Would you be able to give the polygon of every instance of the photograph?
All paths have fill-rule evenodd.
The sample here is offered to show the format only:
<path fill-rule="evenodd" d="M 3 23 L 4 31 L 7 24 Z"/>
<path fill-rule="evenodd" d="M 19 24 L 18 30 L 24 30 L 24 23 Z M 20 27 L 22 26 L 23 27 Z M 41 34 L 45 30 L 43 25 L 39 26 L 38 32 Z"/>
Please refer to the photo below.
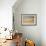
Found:
<path fill-rule="evenodd" d="M 0 0 L 0 46 L 46 46 L 46 0 Z"/>
<path fill-rule="evenodd" d="M 25 25 L 30 26 L 37 25 L 37 14 L 21 14 L 21 24 L 27 26 Z"/>

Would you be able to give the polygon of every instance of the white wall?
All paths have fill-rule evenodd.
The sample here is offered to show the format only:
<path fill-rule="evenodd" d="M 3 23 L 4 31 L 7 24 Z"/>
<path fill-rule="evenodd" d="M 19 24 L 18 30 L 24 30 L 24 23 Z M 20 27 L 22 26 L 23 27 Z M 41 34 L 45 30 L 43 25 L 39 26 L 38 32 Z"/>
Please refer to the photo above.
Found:
<path fill-rule="evenodd" d="M 16 6 L 15 4 L 13 9 L 15 17 L 15 23 L 14 21 L 15 25 L 15 29 L 19 30 L 19 32 L 23 32 L 25 38 L 26 37 L 32 39 L 36 41 L 37 46 L 46 46 L 46 0 L 23 0 L 23 2 L 19 4 L 22 4 L 16 7 Z M 21 26 L 21 14 L 33 14 L 36 13 L 37 15 L 37 26 Z M 28 33 L 28 37 L 27 35 Z M 19 7 L 19 8 L 18 9 L 18 7 Z M 31 37 L 30 38 L 30 36 L 31 36 Z M 39 45 L 40 44 L 42 45 Z"/>
<path fill-rule="evenodd" d="M 42 46 L 46 46 L 46 0 L 42 0 L 41 3 L 41 36 L 42 42 Z"/>
<path fill-rule="evenodd" d="M 23 33 L 23 37 L 26 38 L 34 40 L 36 44 L 36 46 L 41 46 L 41 21 L 40 23 L 41 19 L 41 12 L 40 14 L 41 10 L 41 1 L 39 0 L 23 0 L 22 4 L 21 2 L 20 4 L 16 9 L 16 7 L 12 10 L 14 10 L 14 14 L 15 22 L 14 21 L 15 25 L 15 31 L 17 28 L 18 32 L 22 32 Z M 37 14 L 37 25 L 35 26 L 22 26 L 21 23 L 21 14 Z M 15 6 L 15 5 L 14 4 L 14 6 Z"/>
<path fill-rule="evenodd" d="M 0 27 L 6 27 L 10 29 L 12 28 L 12 7 L 16 1 L 17 0 L 0 0 Z"/>

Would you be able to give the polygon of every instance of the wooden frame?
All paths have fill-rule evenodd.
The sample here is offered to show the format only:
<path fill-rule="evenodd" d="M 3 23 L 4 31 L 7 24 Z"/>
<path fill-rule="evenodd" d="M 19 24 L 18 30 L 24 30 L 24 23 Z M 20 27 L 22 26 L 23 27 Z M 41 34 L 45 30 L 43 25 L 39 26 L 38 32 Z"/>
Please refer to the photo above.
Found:
<path fill-rule="evenodd" d="M 21 25 L 30 26 L 38 25 L 37 24 L 37 14 L 21 14 Z"/>

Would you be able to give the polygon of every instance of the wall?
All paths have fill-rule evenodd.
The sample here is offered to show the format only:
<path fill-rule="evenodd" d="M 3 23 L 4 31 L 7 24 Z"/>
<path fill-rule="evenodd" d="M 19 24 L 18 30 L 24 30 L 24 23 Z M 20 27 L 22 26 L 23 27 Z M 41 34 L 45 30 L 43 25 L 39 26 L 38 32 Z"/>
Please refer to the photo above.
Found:
<path fill-rule="evenodd" d="M 41 3 L 41 34 L 42 46 L 46 46 L 46 0 L 42 0 Z"/>
<path fill-rule="evenodd" d="M 8 27 L 6 28 L 12 29 L 12 7 L 16 1 L 17 0 L 0 0 L 0 27 Z"/>
<path fill-rule="evenodd" d="M 36 46 L 41 46 L 41 21 L 40 23 L 41 19 L 41 12 L 40 14 L 41 10 L 41 1 L 39 0 L 23 0 L 23 2 L 19 3 L 21 4 L 16 7 L 16 5 L 14 5 L 13 11 L 14 15 L 14 19 L 15 21 L 14 22 L 15 26 L 15 30 L 18 30 L 18 32 L 22 32 L 23 34 L 24 39 L 27 39 L 25 38 L 29 39 L 34 40 L 36 44 Z M 35 26 L 22 26 L 21 23 L 21 14 L 37 14 L 37 25 Z"/>

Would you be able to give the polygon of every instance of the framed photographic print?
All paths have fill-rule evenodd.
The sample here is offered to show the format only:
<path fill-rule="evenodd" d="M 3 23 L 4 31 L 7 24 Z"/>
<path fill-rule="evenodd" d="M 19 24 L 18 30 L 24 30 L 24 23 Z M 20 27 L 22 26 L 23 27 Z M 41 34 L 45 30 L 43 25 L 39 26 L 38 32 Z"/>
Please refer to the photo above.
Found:
<path fill-rule="evenodd" d="M 21 24 L 26 26 L 30 26 L 37 25 L 37 14 L 21 14 Z"/>

